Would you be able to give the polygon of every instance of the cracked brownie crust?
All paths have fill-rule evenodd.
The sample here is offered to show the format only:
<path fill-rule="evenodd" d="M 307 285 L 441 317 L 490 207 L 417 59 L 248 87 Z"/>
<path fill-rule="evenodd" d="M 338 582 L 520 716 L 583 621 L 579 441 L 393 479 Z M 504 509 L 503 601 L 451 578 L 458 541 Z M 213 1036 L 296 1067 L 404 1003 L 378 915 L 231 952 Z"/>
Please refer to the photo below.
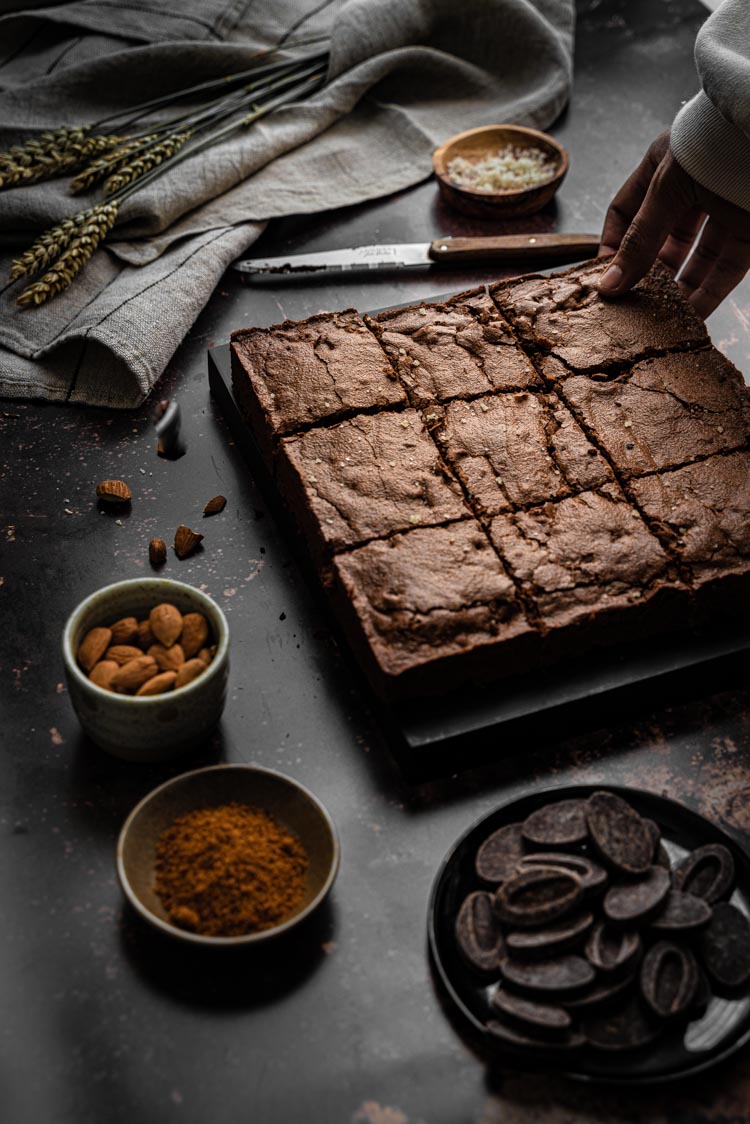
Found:
<path fill-rule="evenodd" d="M 573 492 L 601 485 L 614 478 L 607 462 L 588 440 L 570 413 L 556 396 L 519 392 L 479 398 L 471 402 L 455 401 L 444 408 L 437 435 L 444 457 L 454 469 L 482 516 L 491 516 L 508 509 L 560 498 Z"/>
<path fill-rule="evenodd" d="M 300 322 L 286 322 L 273 328 L 240 330 L 232 334 L 232 368 L 235 395 L 265 454 L 270 454 L 276 439 L 318 423 L 332 421 L 360 411 L 406 403 L 406 396 L 390 363 L 356 311 L 347 310 L 340 313 L 322 314 Z"/>
<path fill-rule="evenodd" d="M 541 380 L 531 363 L 518 346 L 505 321 L 496 312 L 494 318 L 482 319 L 472 314 L 469 308 L 458 304 L 426 305 L 380 314 L 371 324 L 394 365 L 413 404 L 420 405 L 476 396 L 498 389 L 541 388 Z"/>
<path fill-rule="evenodd" d="M 533 277 L 521 282 L 500 283 L 491 287 L 492 296 L 524 344 L 533 351 L 551 355 L 575 371 L 589 371 L 629 362 L 661 351 L 706 346 L 709 340 L 704 323 L 682 297 L 670 271 L 658 262 L 632 291 L 614 300 L 602 298 L 598 292 L 598 281 L 609 263 L 603 259 L 548 277 Z"/>
<path fill-rule="evenodd" d="M 321 561 L 333 553 L 400 530 L 449 522 L 469 516 L 460 486 L 443 463 L 415 409 L 358 416 L 329 427 L 310 430 L 298 436 L 282 439 L 277 466 L 279 485 L 289 507 Z"/>

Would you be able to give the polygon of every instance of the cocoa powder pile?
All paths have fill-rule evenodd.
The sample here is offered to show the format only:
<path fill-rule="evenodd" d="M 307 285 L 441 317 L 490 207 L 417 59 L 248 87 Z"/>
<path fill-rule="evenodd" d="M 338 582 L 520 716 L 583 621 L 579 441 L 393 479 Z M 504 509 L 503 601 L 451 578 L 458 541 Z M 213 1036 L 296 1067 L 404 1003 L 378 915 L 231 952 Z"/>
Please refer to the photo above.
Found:
<path fill-rule="evenodd" d="M 162 835 L 157 848 L 155 888 L 172 922 L 179 927 L 207 936 L 238 936 L 274 927 L 296 911 L 303 899 L 308 856 L 300 841 L 261 809 L 237 803 L 192 810 L 177 818 Z"/>

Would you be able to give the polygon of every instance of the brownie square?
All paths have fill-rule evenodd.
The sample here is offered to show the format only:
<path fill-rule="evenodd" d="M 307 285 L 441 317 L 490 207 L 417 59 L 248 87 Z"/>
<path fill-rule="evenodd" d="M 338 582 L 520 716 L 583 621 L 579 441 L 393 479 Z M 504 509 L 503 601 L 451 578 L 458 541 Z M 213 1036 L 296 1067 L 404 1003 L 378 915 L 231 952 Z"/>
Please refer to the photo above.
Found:
<path fill-rule="evenodd" d="M 522 392 L 481 397 L 470 402 L 455 401 L 442 408 L 443 421 L 437 433 L 443 454 L 462 482 L 481 516 L 491 516 L 519 505 L 528 505 L 598 486 L 614 478 L 609 465 L 588 440 L 566 407 L 553 395 Z"/>
<path fill-rule="evenodd" d="M 745 445 L 750 437 L 750 395 L 738 370 L 715 349 L 671 354 L 638 362 L 626 373 L 611 381 L 600 381 L 584 376 L 571 376 L 559 384 L 561 394 L 596 442 L 611 458 L 615 469 L 627 477 L 682 465 L 722 450 L 734 449 Z"/>
<path fill-rule="evenodd" d="M 490 536 L 509 570 L 524 586 L 537 609 L 539 622 L 544 630 L 559 629 L 582 622 L 590 623 L 619 609 L 637 604 L 654 592 L 657 579 L 666 577 L 670 568 L 669 556 L 616 484 L 607 484 L 597 491 L 584 492 L 525 512 L 496 516 L 491 525 Z"/>
<path fill-rule="evenodd" d="M 668 529 L 672 537 L 672 547 L 691 568 L 697 585 L 731 572 L 750 570 L 750 453 L 742 451 L 726 455 L 716 456 L 677 470 L 634 480 L 631 485 L 634 497 L 646 515 Z"/>
<path fill-rule="evenodd" d="M 277 438 L 321 422 L 335 420 L 363 410 L 405 403 L 406 397 L 395 373 L 377 341 L 356 311 L 347 310 L 339 313 L 321 314 L 300 322 L 287 322 L 269 329 L 247 329 L 234 332 L 231 337 L 233 383 L 235 396 L 245 419 L 251 426 L 263 452 L 268 456 Z"/>
<path fill-rule="evenodd" d="M 279 451 L 278 478 L 280 488 L 318 561 L 338 551 L 415 526 L 445 523 L 469 516 L 460 486 L 447 469 L 415 409 L 359 415 L 329 427 L 317 428 L 282 440 Z"/>
<path fill-rule="evenodd" d="M 334 591 L 351 642 L 358 651 L 379 691 L 390 696 L 454 686 L 465 678 L 498 661 L 506 661 L 508 671 L 521 646 L 533 644 L 536 635 L 525 616 L 513 584 L 477 521 L 469 519 L 445 527 L 421 528 L 376 541 L 334 558 Z"/>
<path fill-rule="evenodd" d="M 683 298 L 669 270 L 658 261 L 632 291 L 616 299 L 605 299 L 598 294 L 598 281 L 608 265 L 608 260 L 596 260 L 548 277 L 535 277 L 496 284 L 490 290 L 494 299 L 524 344 L 535 351 L 551 355 L 575 371 L 595 370 L 630 362 L 660 351 L 706 346 L 709 341 L 704 322 Z"/>
<path fill-rule="evenodd" d="M 420 405 L 476 396 L 497 389 L 519 389 L 543 385 L 529 360 L 517 345 L 506 323 L 496 313 L 493 319 L 482 320 L 461 304 L 426 304 L 402 310 L 381 313 L 372 324 L 400 376 L 413 404 Z"/>

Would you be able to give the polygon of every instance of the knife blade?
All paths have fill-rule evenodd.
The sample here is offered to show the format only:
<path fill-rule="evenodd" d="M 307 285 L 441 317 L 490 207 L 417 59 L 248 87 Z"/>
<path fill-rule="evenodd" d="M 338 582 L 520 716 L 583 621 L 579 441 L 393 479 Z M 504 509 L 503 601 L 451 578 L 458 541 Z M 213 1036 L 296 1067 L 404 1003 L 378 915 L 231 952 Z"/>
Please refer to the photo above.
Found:
<path fill-rule="evenodd" d="M 576 261 L 597 255 L 599 244 L 598 234 L 537 233 L 533 234 L 510 234 L 487 237 L 460 237 L 439 239 L 430 243 L 389 244 L 361 246 L 353 248 L 262 259 L 242 259 L 234 262 L 232 267 L 248 279 L 255 275 L 381 270 L 394 270 L 456 265 L 474 261 L 513 262 L 545 259 L 551 261 Z"/>

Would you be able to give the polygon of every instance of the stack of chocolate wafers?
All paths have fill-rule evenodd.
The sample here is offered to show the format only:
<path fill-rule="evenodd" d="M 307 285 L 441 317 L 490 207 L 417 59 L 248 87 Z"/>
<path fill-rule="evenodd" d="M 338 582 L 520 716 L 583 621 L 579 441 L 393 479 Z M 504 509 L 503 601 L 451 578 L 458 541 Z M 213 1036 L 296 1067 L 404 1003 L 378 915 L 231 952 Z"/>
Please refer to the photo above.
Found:
<path fill-rule="evenodd" d="M 750 983 L 750 921 L 729 899 L 735 885 L 735 864 L 730 850 L 720 843 L 708 843 L 685 856 L 673 867 L 657 823 L 640 815 L 622 796 L 599 790 L 586 799 L 562 800 L 539 807 L 522 822 L 503 826 L 483 841 L 476 854 L 475 868 L 479 886 L 463 900 L 454 924 L 458 950 L 471 969 L 494 986 L 487 1029 L 497 1039 L 516 1048 L 557 1053 L 585 1047 L 608 1051 L 628 1051 L 647 1045 L 658 1036 L 699 1016 L 715 993 L 723 996 L 740 994 Z"/>

